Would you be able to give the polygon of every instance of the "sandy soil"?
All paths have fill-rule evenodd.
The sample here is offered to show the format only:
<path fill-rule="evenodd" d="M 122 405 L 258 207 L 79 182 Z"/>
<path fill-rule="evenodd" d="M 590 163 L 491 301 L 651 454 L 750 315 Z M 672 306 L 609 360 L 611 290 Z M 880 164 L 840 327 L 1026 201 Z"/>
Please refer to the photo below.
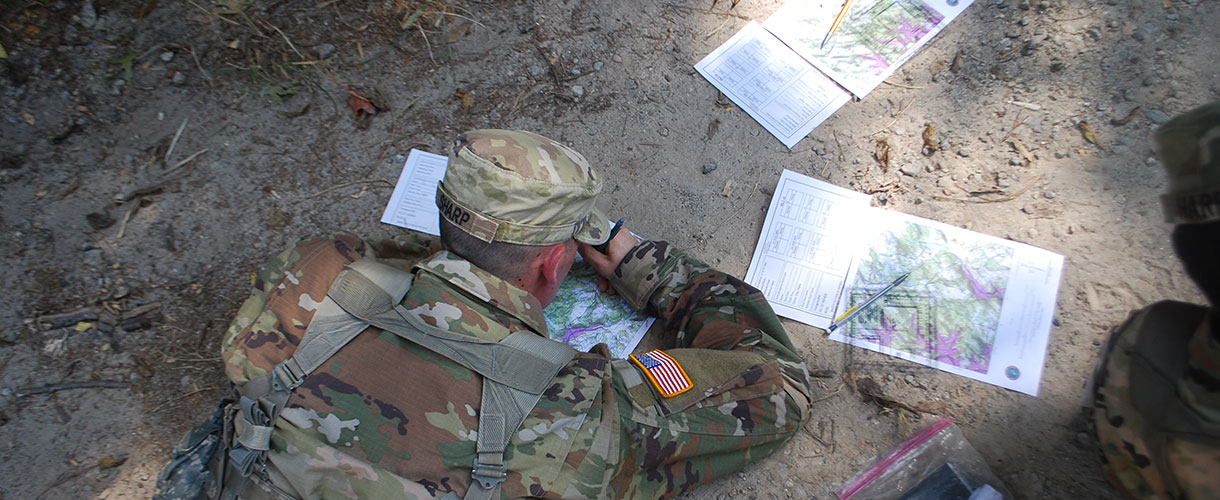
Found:
<path fill-rule="evenodd" d="M 218 358 L 220 336 L 263 258 L 302 237 L 340 231 L 371 235 L 395 231 L 377 222 L 404 154 L 413 147 L 436 151 L 456 132 L 475 127 L 525 128 L 567 141 L 597 163 L 609 180 L 602 207 L 638 233 L 669 240 L 738 276 L 744 276 L 774 188 L 784 167 L 872 195 L 875 205 L 1046 248 L 1067 257 L 1040 395 L 1034 398 L 836 344 L 816 328 L 785 322 L 810 366 L 834 373 L 819 383 L 814 421 L 782 452 L 692 493 L 690 498 L 834 498 L 832 491 L 862 465 L 940 413 L 954 417 L 1000 478 L 1021 498 L 1110 498 L 1091 442 L 1076 414 L 1083 385 L 1107 332 L 1133 309 L 1159 299 L 1201 300 L 1172 254 L 1156 200 L 1165 178 L 1150 149 L 1150 130 L 1171 115 L 1220 97 L 1215 50 L 1220 44 L 1220 4 L 1209 1 L 978 0 L 948 30 L 863 101 L 850 103 L 790 152 L 692 70 L 692 65 L 751 20 L 764 20 L 781 2 L 646 1 L 454 2 L 410 19 L 423 2 L 233 2 L 5 1 L 0 8 L 0 83 L 0 255 L 0 289 L 8 306 L 0 310 L 0 498 L 144 498 L 150 495 L 167 451 L 227 391 Z M 912 409 L 880 406 L 841 382 L 848 372 L 874 380 L 886 397 Z M 350 89 L 370 98 L 382 111 L 358 122 L 347 102 Z M 123 387 L 90 387 L 30 395 L 30 388 L 80 382 Z M 942 150 L 924 157 L 921 132 L 934 123 Z M 888 171 L 872 155 L 881 136 L 893 146 Z"/>

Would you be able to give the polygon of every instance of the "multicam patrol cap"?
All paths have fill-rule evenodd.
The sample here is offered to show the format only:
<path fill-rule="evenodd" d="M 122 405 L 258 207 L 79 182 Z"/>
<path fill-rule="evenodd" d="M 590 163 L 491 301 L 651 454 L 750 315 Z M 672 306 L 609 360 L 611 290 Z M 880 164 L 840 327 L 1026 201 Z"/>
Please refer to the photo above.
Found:
<path fill-rule="evenodd" d="M 1170 190 L 1160 198 L 1166 222 L 1178 224 L 1211 222 L 1220 220 L 1220 100 L 1194 109 L 1176 117 L 1159 128 L 1155 135 L 1159 157 L 1168 174 Z"/>
<path fill-rule="evenodd" d="M 608 218 L 594 205 L 603 182 L 581 154 L 555 141 L 530 132 L 488 129 L 471 131 L 457 136 L 453 142 L 445 179 L 438 185 L 436 200 L 441 216 L 466 232 L 486 242 L 497 241 L 524 245 L 543 246 L 564 242 L 571 238 L 587 244 L 596 245 L 607 241 L 610 232 Z"/>

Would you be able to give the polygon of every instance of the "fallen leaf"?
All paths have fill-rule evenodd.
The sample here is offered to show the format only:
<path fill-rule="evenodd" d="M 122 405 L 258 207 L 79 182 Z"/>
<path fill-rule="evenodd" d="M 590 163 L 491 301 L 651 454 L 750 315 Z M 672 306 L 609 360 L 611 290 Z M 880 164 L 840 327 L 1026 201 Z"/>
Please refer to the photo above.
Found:
<path fill-rule="evenodd" d="M 233 39 L 227 46 L 231 49 L 238 49 L 240 46 L 240 39 Z"/>
<path fill-rule="evenodd" d="M 349 90 L 349 95 L 348 104 L 354 112 L 355 116 L 358 120 L 364 118 L 364 116 L 376 114 L 377 111 L 375 106 L 365 97 L 353 90 Z"/>
<path fill-rule="evenodd" d="M 92 322 L 84 321 L 80 321 L 72 328 L 77 332 L 84 332 L 94 327 L 94 323 Z"/>
<path fill-rule="evenodd" d="M 1087 121 L 1082 121 L 1078 123 L 1077 127 L 1081 132 L 1085 140 L 1101 148 L 1104 147 Z"/>
<path fill-rule="evenodd" d="M 35 36 L 39 34 L 41 30 L 38 26 L 31 24 L 27 24 L 23 30 L 24 34 L 28 36 Z"/>
<path fill-rule="evenodd" d="M 888 172 L 890 164 L 890 155 L 891 147 L 886 137 L 880 137 L 876 141 L 874 156 L 878 163 L 883 168 L 883 172 Z"/>
<path fill-rule="evenodd" d="M 734 189 L 734 182 L 730 178 L 725 184 L 721 192 L 722 196 L 727 197 L 731 195 Z"/>
<path fill-rule="evenodd" d="M 310 109 L 310 104 L 307 104 L 301 108 L 297 110 L 291 111 L 280 111 L 277 113 L 284 117 L 291 118 L 295 118 L 303 115 L 307 113 Z"/>
<path fill-rule="evenodd" d="M 475 101 L 473 97 L 468 93 L 458 88 L 455 92 L 455 97 L 460 100 L 460 108 L 462 112 L 469 112 L 473 106 Z"/>
<path fill-rule="evenodd" d="M 47 195 L 49 191 L 47 189 L 43 189 L 43 190 L 38 191 L 35 193 L 35 197 L 40 199 L 41 198 Z"/>
<path fill-rule="evenodd" d="M 36 121 L 35 117 L 31 113 L 27 112 L 23 112 L 22 115 L 23 119 L 27 124 L 31 126 L 35 125 Z"/>
<path fill-rule="evenodd" d="M 922 134 L 924 154 L 930 156 L 934 153 L 940 150 L 940 142 L 934 138 L 937 131 L 936 127 L 933 123 L 929 122 L 926 126 Z"/>
<path fill-rule="evenodd" d="M 1 43 L 0 45 L 0 59 L 7 59 L 7 53 L 3 45 Z"/>
<path fill-rule="evenodd" d="M 125 457 L 117 457 L 108 456 L 100 458 L 97 465 L 99 469 L 106 469 L 116 467 L 123 464 L 128 459 Z"/>

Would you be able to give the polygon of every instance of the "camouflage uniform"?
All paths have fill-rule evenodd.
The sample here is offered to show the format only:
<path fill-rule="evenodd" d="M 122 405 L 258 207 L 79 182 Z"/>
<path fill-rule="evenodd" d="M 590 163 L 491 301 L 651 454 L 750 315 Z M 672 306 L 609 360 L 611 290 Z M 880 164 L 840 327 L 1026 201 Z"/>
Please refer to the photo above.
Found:
<path fill-rule="evenodd" d="M 668 498 L 725 475 L 774 451 L 796 432 L 808 416 L 809 394 L 807 371 L 778 320 L 759 291 L 660 242 L 643 241 L 624 258 L 609 281 L 634 306 L 656 316 L 675 347 L 664 351 L 686 371 L 694 388 L 666 398 L 638 367 L 626 360 L 612 360 L 604 344 L 567 362 L 514 433 L 504 455 L 509 475 L 499 491 L 504 497 L 581 498 Z M 429 498 L 465 494 L 472 484 L 483 377 L 464 366 L 390 332 L 369 326 L 309 375 L 291 394 L 272 431 L 265 473 L 278 488 L 304 498 Z M 253 281 L 253 291 L 225 336 L 223 355 L 228 376 L 238 387 L 259 379 L 295 352 L 319 305 L 347 264 L 368 258 L 410 272 L 411 285 L 400 303 L 408 313 L 427 324 L 459 335 L 497 342 L 518 331 L 548 336 L 541 303 L 531 294 L 453 254 L 429 237 L 409 233 L 394 240 L 365 241 L 351 235 L 305 241 L 275 257 Z M 478 239 L 545 246 L 575 239 L 593 245 L 606 240 L 608 222 L 591 204 L 602 184 L 580 155 L 541 136 L 511 131 L 477 131 L 459 136 L 437 199 L 442 217 Z M 557 198 L 576 211 L 554 210 Z"/>
<path fill-rule="evenodd" d="M 1094 378 L 1092 417 L 1106 475 L 1119 490 L 1134 498 L 1220 499 L 1220 395 L 1220 339 L 1213 329 L 1217 322 L 1212 308 L 1166 300 L 1134 313 L 1124 324 L 1116 328 L 1102 354 Z M 1181 224 L 1212 223 L 1220 219 L 1220 102 L 1194 110 L 1166 124 L 1157 133 L 1160 157 L 1170 174 L 1170 192 L 1162 198 L 1167 221 Z"/>
<path fill-rule="evenodd" d="M 634 366 L 611 358 L 604 346 L 576 356 L 558 376 L 513 438 L 506 456 L 510 474 L 503 490 L 507 497 L 582 498 L 668 498 L 733 471 L 774 451 L 805 421 L 809 401 L 806 369 L 760 291 L 658 242 L 642 242 L 621 264 L 613 281 L 616 288 L 635 305 L 648 309 L 677 339 L 677 348 L 665 351 L 685 368 L 696 388 L 673 398 L 662 398 Z M 470 483 L 480 390 L 479 376 L 451 361 L 372 326 L 311 375 L 295 391 L 277 423 L 268 458 L 276 485 L 305 498 L 430 498 L 452 491 L 463 495 Z M 438 247 L 434 239 L 413 236 L 370 243 L 351 236 L 306 241 L 274 258 L 265 271 L 255 278 L 253 290 L 227 334 L 223 353 L 228 376 L 238 385 L 263 374 L 292 353 L 312 315 L 312 306 L 325 295 L 332 281 L 349 261 L 372 258 L 404 269 Z M 519 330 L 547 334 L 541 306 L 531 295 L 443 250 L 415 264 L 413 284 L 401 304 L 431 325 L 493 341 Z"/>

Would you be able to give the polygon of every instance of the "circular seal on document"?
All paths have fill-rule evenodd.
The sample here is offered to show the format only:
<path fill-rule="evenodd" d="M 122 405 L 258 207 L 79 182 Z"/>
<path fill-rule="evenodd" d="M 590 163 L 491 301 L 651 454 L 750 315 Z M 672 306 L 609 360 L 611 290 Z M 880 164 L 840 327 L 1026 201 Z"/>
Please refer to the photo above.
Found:
<path fill-rule="evenodd" d="M 1015 366 L 1010 366 L 1006 368 L 1005 373 L 1006 377 L 1011 380 L 1017 380 L 1020 376 L 1020 370 Z"/>

